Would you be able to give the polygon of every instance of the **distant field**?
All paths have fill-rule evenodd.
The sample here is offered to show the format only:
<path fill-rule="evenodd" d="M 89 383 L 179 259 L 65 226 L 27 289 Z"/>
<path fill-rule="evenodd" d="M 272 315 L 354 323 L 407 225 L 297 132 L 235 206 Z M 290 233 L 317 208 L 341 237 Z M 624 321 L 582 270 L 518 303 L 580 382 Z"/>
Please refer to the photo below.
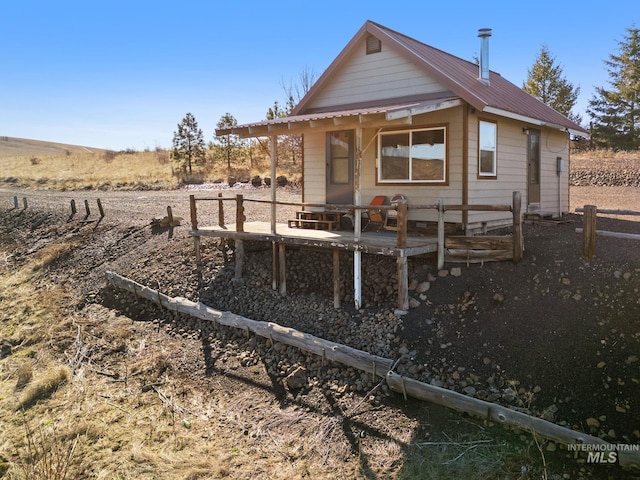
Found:
<path fill-rule="evenodd" d="M 44 155 L 62 155 L 82 153 L 102 153 L 106 150 L 95 148 L 44 141 L 26 139 L 4 136 L 0 136 L 0 158 L 6 157 Z"/>

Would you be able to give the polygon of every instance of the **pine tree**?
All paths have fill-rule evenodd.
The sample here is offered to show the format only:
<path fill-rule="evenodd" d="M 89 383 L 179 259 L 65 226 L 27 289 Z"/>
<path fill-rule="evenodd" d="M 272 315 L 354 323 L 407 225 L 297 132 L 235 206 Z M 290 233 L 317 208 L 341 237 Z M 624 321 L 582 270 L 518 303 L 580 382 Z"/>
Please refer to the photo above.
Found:
<path fill-rule="evenodd" d="M 605 63 L 609 74 L 610 89 L 596 87 L 596 93 L 589 102 L 589 107 L 587 111 L 592 118 L 592 135 L 596 145 L 617 150 L 636 150 L 640 148 L 640 28 L 628 28 L 623 41 L 618 42 L 620 52 L 616 55 L 611 54 Z"/>
<path fill-rule="evenodd" d="M 214 141 L 219 149 L 221 154 L 226 160 L 229 175 L 231 172 L 231 161 L 237 158 L 242 145 L 242 142 L 238 136 L 232 133 L 228 133 L 218 137 L 214 137 Z M 227 111 L 216 124 L 217 129 L 229 129 L 238 125 L 236 118 Z"/>
<path fill-rule="evenodd" d="M 572 113 L 572 110 L 576 103 L 580 91 L 580 87 L 576 87 L 565 78 L 561 66 L 557 65 L 547 46 L 543 45 L 537 58 L 532 68 L 528 70 L 528 77 L 526 81 L 523 85 L 523 90 L 537 98 L 557 111 L 578 123 L 582 121 L 580 115 Z"/>
<path fill-rule="evenodd" d="M 174 132 L 173 141 L 172 159 L 180 164 L 182 171 L 188 170 L 190 175 L 192 172 L 192 165 L 196 165 L 204 163 L 205 159 L 205 144 L 202 130 L 198 128 L 197 122 L 195 118 L 191 113 L 187 113 L 186 115 L 178 126 L 178 130 Z"/>

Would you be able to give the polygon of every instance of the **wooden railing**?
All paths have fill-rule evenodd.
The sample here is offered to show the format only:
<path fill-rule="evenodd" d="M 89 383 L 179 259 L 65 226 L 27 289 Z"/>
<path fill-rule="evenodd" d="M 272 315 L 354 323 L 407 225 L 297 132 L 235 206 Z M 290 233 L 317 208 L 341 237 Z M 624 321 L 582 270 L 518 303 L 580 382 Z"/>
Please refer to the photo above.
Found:
<path fill-rule="evenodd" d="M 513 218 L 513 229 L 512 233 L 513 247 L 513 261 L 517 262 L 522 259 L 523 245 L 521 205 L 521 192 L 513 192 L 513 198 L 512 205 L 445 205 L 441 200 L 437 204 L 419 205 L 409 205 L 404 202 L 399 202 L 392 205 L 339 205 L 333 204 L 285 202 L 267 200 L 247 199 L 240 194 L 233 197 L 223 197 L 221 193 L 216 197 L 197 197 L 190 195 L 191 226 L 193 231 L 198 231 L 198 216 L 197 203 L 209 201 L 218 202 L 218 225 L 223 227 L 225 223 L 225 217 L 224 202 L 234 201 L 236 205 L 235 213 L 236 232 L 244 232 L 245 212 L 245 202 L 261 203 L 279 206 L 294 206 L 302 209 L 313 208 L 319 208 L 329 211 L 346 211 L 353 212 L 354 218 L 358 218 L 362 211 L 373 210 L 393 210 L 397 212 L 396 242 L 396 249 L 406 249 L 408 245 L 408 211 L 427 210 L 436 210 L 438 214 L 438 267 L 442 268 L 444 264 L 445 244 L 444 238 L 445 228 L 445 213 L 452 211 L 512 212 Z M 356 221 L 354 227 L 354 233 L 356 241 L 360 240 L 361 228 L 360 222 Z M 276 234 L 276 219 L 272 213 L 271 224 L 272 233 Z"/>

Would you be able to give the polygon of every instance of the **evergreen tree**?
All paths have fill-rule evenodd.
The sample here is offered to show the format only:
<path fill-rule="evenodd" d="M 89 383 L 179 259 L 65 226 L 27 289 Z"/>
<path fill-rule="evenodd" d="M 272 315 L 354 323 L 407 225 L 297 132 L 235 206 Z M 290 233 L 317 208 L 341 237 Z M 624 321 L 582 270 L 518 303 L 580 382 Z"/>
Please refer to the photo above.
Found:
<path fill-rule="evenodd" d="M 609 74 L 610 89 L 596 87 L 596 93 L 589 102 L 589 107 L 587 111 L 592 118 L 592 135 L 596 145 L 617 150 L 636 150 L 640 148 L 640 28 L 628 28 L 623 41 L 618 42 L 620 52 L 616 55 L 611 54 L 605 63 Z"/>
<path fill-rule="evenodd" d="M 231 161 L 236 159 L 238 156 L 242 146 L 242 142 L 238 135 L 227 133 L 227 134 L 214 138 L 218 143 L 218 147 L 221 151 L 222 155 L 226 160 L 228 172 L 231 173 Z M 238 125 L 236 118 L 227 111 L 216 124 L 217 129 L 229 129 Z"/>
<path fill-rule="evenodd" d="M 537 58 L 532 68 L 528 70 L 528 77 L 526 81 L 523 85 L 523 90 L 540 100 L 562 114 L 578 123 L 582 121 L 580 115 L 571 112 L 576 103 L 580 91 L 580 87 L 576 87 L 565 78 L 561 66 L 557 65 L 547 46 L 543 45 Z"/>
<path fill-rule="evenodd" d="M 178 126 L 178 130 L 174 132 L 173 141 L 173 148 L 171 156 L 173 160 L 179 163 L 183 171 L 188 170 L 190 175 L 192 172 L 192 165 L 202 164 L 205 160 L 205 144 L 202 130 L 198 128 L 197 122 L 191 113 L 187 113 L 184 118 Z"/>

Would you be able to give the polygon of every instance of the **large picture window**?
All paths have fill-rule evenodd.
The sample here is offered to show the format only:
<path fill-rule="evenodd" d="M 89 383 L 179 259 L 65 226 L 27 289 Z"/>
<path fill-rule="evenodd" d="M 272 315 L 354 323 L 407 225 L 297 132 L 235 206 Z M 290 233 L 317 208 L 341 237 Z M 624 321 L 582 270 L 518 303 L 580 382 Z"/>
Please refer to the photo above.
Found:
<path fill-rule="evenodd" d="M 442 127 L 419 129 L 406 131 L 384 132 L 379 135 L 379 158 L 378 183 L 441 183 L 446 182 L 446 128 Z"/>
<path fill-rule="evenodd" d="M 486 177 L 495 178 L 497 175 L 497 126 L 494 122 L 480 121 L 479 124 L 479 152 L 478 157 L 479 161 L 478 166 L 478 173 L 479 177 Z"/>

